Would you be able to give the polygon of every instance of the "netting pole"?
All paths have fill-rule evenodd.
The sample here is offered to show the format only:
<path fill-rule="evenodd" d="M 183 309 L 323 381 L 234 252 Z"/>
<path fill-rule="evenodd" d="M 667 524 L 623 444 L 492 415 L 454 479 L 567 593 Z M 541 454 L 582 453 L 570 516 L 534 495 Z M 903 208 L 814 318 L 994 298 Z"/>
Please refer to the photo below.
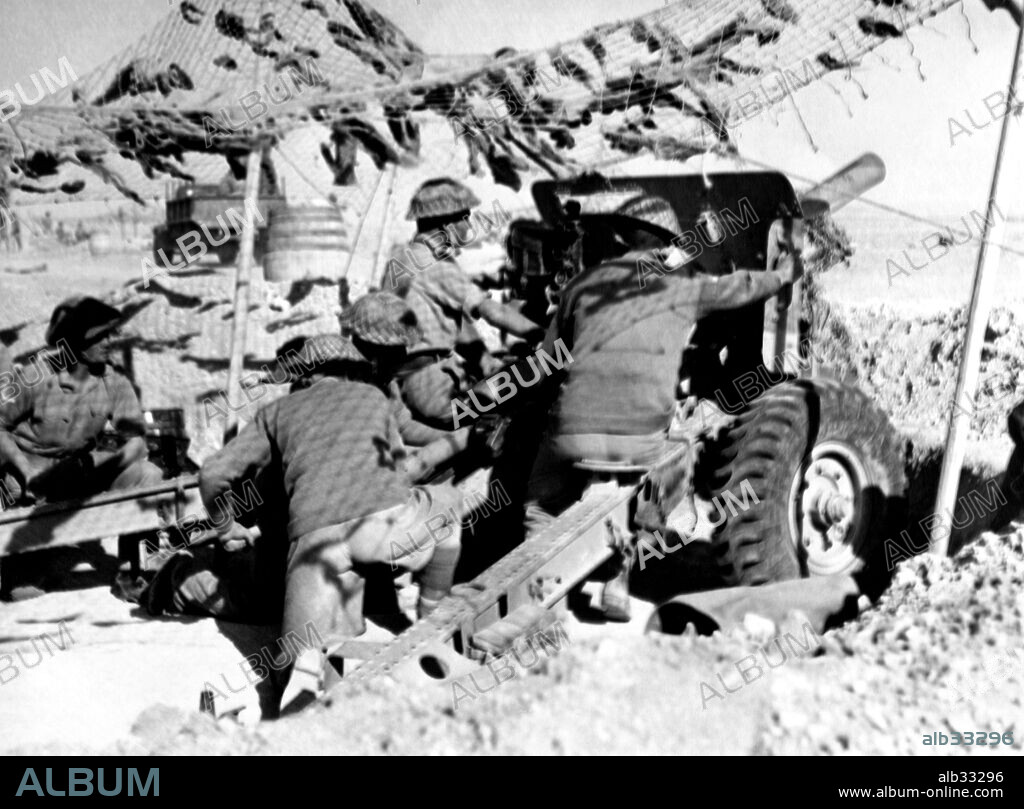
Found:
<path fill-rule="evenodd" d="M 389 182 L 383 208 L 381 234 L 374 256 L 371 280 L 371 285 L 379 283 L 383 289 L 384 268 L 381 266 L 382 262 L 386 266 L 389 256 L 384 250 L 390 224 L 390 217 L 397 170 L 397 164 L 391 164 Z"/>
<path fill-rule="evenodd" d="M 359 217 L 359 222 L 352 241 L 348 258 L 342 274 L 342 279 L 347 279 L 357 251 L 361 238 L 364 226 L 369 214 L 385 173 L 382 171 L 378 173 L 377 181 L 375 185 L 368 204 L 362 216 Z"/>
<path fill-rule="evenodd" d="M 968 312 L 966 335 L 950 419 L 935 509 L 935 521 L 930 536 L 930 553 L 941 556 L 947 556 L 951 527 L 973 409 L 964 405 L 975 401 L 983 343 L 989 319 L 991 283 L 998 269 L 1001 251 L 988 249 L 990 241 L 1002 241 L 1006 218 L 999 204 L 1001 191 L 1003 205 L 1008 201 L 1000 183 L 1012 116 L 1010 111 L 1014 102 L 1021 55 L 1024 44 L 1024 24 L 1018 30 L 1008 89 L 1006 113 L 1003 118 L 979 251 Z M 994 221 L 994 210 L 1000 211 L 1000 221 Z"/>
<path fill-rule="evenodd" d="M 225 443 L 231 440 L 238 431 L 238 413 L 244 405 L 242 401 L 241 378 L 244 364 L 250 297 L 255 234 L 256 207 L 258 203 L 262 158 L 262 148 L 254 148 L 249 155 L 246 174 L 243 227 L 240 238 L 241 242 L 236 272 L 230 357 L 227 385 L 228 412 L 224 436 Z"/>

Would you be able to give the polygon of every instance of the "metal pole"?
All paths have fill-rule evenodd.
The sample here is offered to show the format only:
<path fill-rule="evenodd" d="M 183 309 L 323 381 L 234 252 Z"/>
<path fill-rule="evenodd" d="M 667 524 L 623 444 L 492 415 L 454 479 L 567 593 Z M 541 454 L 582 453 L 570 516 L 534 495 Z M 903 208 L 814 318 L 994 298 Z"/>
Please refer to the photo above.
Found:
<path fill-rule="evenodd" d="M 933 526 L 930 538 L 930 553 L 946 557 L 960 478 L 973 409 L 969 406 L 976 393 L 983 344 L 990 313 L 990 286 L 998 268 L 1000 252 L 988 250 L 990 241 L 1002 241 L 1005 218 L 997 203 L 1001 190 L 1000 184 L 1011 119 L 1010 111 L 1015 94 L 1024 39 L 1024 25 L 1019 26 L 1011 71 L 1007 101 L 1007 112 L 1003 117 L 998 146 L 972 290 L 965 342 L 949 425 L 935 509 L 936 522 Z M 1000 221 L 994 221 L 994 209 L 1000 212 Z"/>
<path fill-rule="evenodd" d="M 249 155 L 246 175 L 245 202 L 246 215 L 243 220 L 240 250 L 236 272 L 233 321 L 227 387 L 228 413 L 224 436 L 225 443 L 231 440 L 238 431 L 238 412 L 243 406 L 241 384 L 245 352 L 251 287 L 251 277 L 255 232 L 255 219 L 254 212 L 258 203 L 262 158 L 262 148 L 254 148 Z"/>

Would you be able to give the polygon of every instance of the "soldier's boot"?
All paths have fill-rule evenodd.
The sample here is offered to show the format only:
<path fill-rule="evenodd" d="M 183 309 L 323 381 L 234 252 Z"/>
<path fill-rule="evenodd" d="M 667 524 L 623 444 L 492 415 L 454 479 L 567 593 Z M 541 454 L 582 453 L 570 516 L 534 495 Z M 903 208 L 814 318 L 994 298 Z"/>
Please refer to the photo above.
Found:
<path fill-rule="evenodd" d="M 287 682 L 284 687 L 280 701 L 280 716 L 285 716 L 300 711 L 321 697 L 324 693 L 325 659 L 321 648 L 303 649 L 293 663 Z"/>
<path fill-rule="evenodd" d="M 628 622 L 631 617 L 631 606 L 629 592 L 629 582 L 634 554 L 634 546 L 631 538 L 618 529 L 614 524 L 610 523 L 607 528 L 612 532 L 614 546 L 618 557 L 618 571 L 615 576 L 604 584 L 601 593 L 600 607 L 607 621 Z"/>

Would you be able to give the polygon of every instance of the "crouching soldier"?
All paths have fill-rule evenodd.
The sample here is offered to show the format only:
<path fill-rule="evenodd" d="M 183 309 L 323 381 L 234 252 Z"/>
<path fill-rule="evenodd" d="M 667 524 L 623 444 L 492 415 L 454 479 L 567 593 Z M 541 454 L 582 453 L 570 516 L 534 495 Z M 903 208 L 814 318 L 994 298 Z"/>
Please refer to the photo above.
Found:
<path fill-rule="evenodd" d="M 335 336 L 334 361 L 319 368 L 323 378 L 262 408 L 237 437 L 207 461 L 200 473 L 200 494 L 224 548 L 238 548 L 254 544 L 254 532 L 235 521 L 227 497 L 244 480 L 259 480 L 269 488 L 264 497 L 285 505 L 287 543 L 282 636 L 312 624 L 322 636 L 351 636 L 363 632 L 361 609 L 361 577 L 353 574 L 357 565 L 384 563 L 417 573 L 420 587 L 418 614 L 427 615 L 450 590 L 460 551 L 461 495 L 450 485 L 414 486 L 403 465 L 404 449 L 387 396 L 378 387 L 361 380 L 369 365 L 348 340 Z M 281 701 L 282 708 L 317 689 L 322 665 L 320 649 L 309 649 L 294 660 Z M 201 592 L 193 604 L 183 603 L 184 611 L 204 611 Z"/>

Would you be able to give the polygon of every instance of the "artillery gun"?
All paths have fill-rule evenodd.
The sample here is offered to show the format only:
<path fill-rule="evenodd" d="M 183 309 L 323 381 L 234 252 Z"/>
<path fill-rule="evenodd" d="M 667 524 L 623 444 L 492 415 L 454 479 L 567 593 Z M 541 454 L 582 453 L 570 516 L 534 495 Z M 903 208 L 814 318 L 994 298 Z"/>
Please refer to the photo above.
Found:
<path fill-rule="evenodd" d="M 709 585 L 757 585 L 795 578 L 876 570 L 884 538 L 897 534 L 905 515 L 905 481 L 902 445 L 884 414 L 858 388 L 814 370 L 799 317 L 800 282 L 774 300 L 704 319 L 699 325 L 683 358 L 677 412 L 669 436 L 683 439 L 650 468 L 581 463 L 591 482 L 575 504 L 444 600 L 436 611 L 383 645 L 347 638 L 328 639 L 325 645 L 324 685 L 388 675 L 403 680 L 442 682 L 470 673 L 524 636 L 551 623 L 553 614 L 623 550 L 660 531 L 670 545 L 679 544 L 669 525 L 638 524 L 638 513 L 666 515 L 677 498 L 692 493 L 704 518 L 727 493 L 752 493 L 740 512 L 699 521 L 684 553 L 701 544 L 717 560 L 719 577 Z M 566 281 L 600 262 L 601 246 L 614 232 L 641 229 L 670 245 L 700 253 L 692 258 L 707 273 L 765 269 L 783 252 L 801 261 L 807 217 L 840 207 L 878 181 L 884 172 L 877 158 L 863 159 L 801 198 L 784 175 L 771 173 L 609 178 L 586 176 L 572 181 L 538 182 L 532 191 L 542 220 L 512 223 L 503 291 L 543 322 Z M 181 523 L 201 511 L 194 477 L 171 480 L 153 490 L 105 494 L 90 501 L 0 514 L 0 555 L 45 546 L 78 543 L 104 537 L 117 525 L 131 557 L 137 537 Z M 611 213 L 623 200 L 641 193 L 668 200 L 685 232 L 674 233 Z M 686 481 L 686 493 L 655 484 L 665 480 Z"/>
<path fill-rule="evenodd" d="M 363 681 L 381 674 L 412 681 L 448 681 L 474 670 L 528 634 L 551 623 L 551 613 L 624 548 L 657 531 L 678 545 L 668 524 L 639 526 L 638 513 L 666 515 L 680 496 L 692 493 L 702 513 L 727 492 L 749 491 L 755 497 L 719 521 L 698 520 L 698 537 L 718 562 L 719 586 L 765 584 L 811 576 L 878 573 L 883 541 L 905 521 L 906 485 L 902 444 L 884 413 L 860 390 L 813 367 L 799 314 L 800 282 L 769 301 L 703 319 L 679 363 L 683 370 L 676 416 L 668 437 L 686 438 L 649 469 L 580 462 L 591 481 L 578 502 L 442 602 L 438 610 L 384 645 L 345 639 L 325 646 L 327 683 L 343 672 L 347 680 Z M 866 155 L 800 199 L 787 178 L 775 172 L 607 178 L 594 175 L 534 184 L 533 195 L 542 219 L 512 222 L 503 284 L 507 297 L 522 300 L 524 312 L 546 323 L 562 285 L 599 262 L 603 244 L 618 231 L 644 230 L 665 245 L 688 250 L 702 271 L 720 275 L 737 269 L 766 270 L 782 251 L 801 261 L 806 220 L 842 206 L 881 180 L 885 169 L 875 155 Z M 639 194 L 658 196 L 670 203 L 679 222 L 691 224 L 682 234 L 612 213 L 622 202 Z M 665 489 L 664 480 L 685 481 L 691 491 Z M 348 673 L 344 660 L 364 661 Z"/>

